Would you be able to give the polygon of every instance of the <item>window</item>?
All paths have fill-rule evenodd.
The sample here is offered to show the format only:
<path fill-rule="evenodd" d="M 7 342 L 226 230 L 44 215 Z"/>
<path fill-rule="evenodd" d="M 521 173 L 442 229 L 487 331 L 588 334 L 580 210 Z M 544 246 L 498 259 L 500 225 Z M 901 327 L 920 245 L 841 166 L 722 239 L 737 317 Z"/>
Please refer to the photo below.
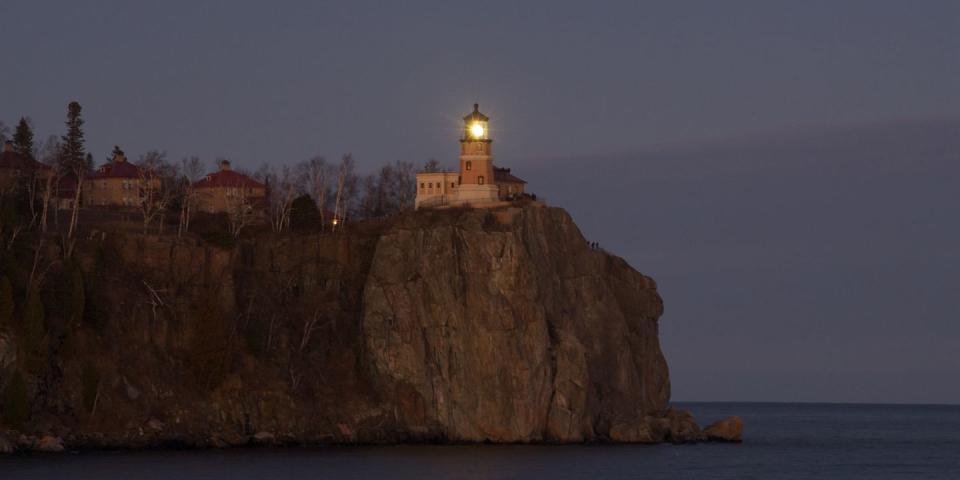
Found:
<path fill-rule="evenodd" d="M 433 188 L 433 183 L 431 182 L 429 183 L 428 184 L 428 188 L 431 189 Z"/>
<path fill-rule="evenodd" d="M 468 171 L 472 170 L 472 161 L 466 161 L 465 167 L 467 171 Z"/>
<path fill-rule="evenodd" d="M 483 185 L 484 183 L 484 176 L 477 176 L 478 184 Z"/>
<path fill-rule="evenodd" d="M 421 190 L 425 189 L 425 183 L 422 182 L 420 186 Z"/>
<path fill-rule="evenodd" d="M 455 187 L 455 183 L 453 182 L 451 182 L 450 187 L 451 189 Z"/>

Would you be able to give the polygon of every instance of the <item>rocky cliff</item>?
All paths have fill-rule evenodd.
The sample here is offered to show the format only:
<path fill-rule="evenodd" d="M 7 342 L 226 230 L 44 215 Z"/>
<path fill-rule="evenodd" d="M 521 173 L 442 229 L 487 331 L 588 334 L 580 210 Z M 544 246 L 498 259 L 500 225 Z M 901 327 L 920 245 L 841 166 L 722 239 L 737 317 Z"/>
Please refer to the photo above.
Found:
<path fill-rule="evenodd" d="M 0 334 L 0 386 L 9 387 L 14 376 L 24 377 L 29 408 L 24 419 L 7 419 L 7 437 L 24 448 L 37 445 L 43 434 L 62 438 L 68 447 L 133 447 L 157 445 L 236 445 L 250 443 L 314 443 L 415 441 L 478 442 L 686 441 L 704 438 L 688 414 L 669 409 L 669 372 L 658 342 L 658 319 L 663 307 L 654 281 L 632 269 L 620 258 L 590 248 L 567 213 L 560 209 L 531 206 L 496 210 L 452 210 L 413 212 L 377 229 L 325 235 L 264 236 L 227 247 L 161 237 L 92 232 L 66 263 L 55 247 L 48 250 L 50 277 L 41 291 L 45 306 L 43 342 L 35 352 L 23 346 L 25 305 L 17 304 L 13 323 Z M 20 279 L 26 272 L 6 263 L 6 275 Z"/>

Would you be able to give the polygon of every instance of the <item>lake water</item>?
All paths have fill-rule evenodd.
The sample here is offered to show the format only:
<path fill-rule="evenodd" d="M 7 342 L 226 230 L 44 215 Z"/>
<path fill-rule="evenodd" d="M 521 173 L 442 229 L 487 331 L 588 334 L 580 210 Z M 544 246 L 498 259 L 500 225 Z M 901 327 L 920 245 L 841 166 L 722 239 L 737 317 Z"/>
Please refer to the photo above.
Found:
<path fill-rule="evenodd" d="M 288 449 L 241 449 L 212 451 L 98 452 L 58 455 L 0 457 L 0 479 L 237 479 L 370 479 L 375 478 L 428 479 L 592 479 L 596 478 L 691 479 L 843 478 L 856 479 L 960 479 L 960 406 L 719 403 L 680 403 L 679 407 L 691 410 L 702 424 L 729 415 L 740 415 L 745 421 L 745 441 L 741 444 L 661 445 L 493 446 L 412 446 Z"/>

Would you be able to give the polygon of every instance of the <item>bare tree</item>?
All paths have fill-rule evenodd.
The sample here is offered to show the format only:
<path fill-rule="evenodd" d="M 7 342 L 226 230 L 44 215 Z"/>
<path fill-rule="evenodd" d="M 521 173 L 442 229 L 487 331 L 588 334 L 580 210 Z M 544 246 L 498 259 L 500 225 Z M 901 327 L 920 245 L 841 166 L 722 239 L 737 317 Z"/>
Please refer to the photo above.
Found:
<path fill-rule="evenodd" d="M 293 202 L 298 193 L 294 176 L 288 166 L 282 166 L 279 176 L 272 167 L 263 165 L 257 173 L 259 179 L 266 183 L 270 209 L 271 225 L 274 232 L 281 233 L 289 229 Z"/>
<path fill-rule="evenodd" d="M 230 222 L 231 232 L 234 238 L 239 238 L 242 229 L 248 225 L 252 219 L 253 212 L 252 207 L 248 201 L 247 189 L 243 185 L 239 185 L 235 188 L 230 188 L 227 198 L 228 216 Z"/>
<path fill-rule="evenodd" d="M 324 157 L 318 156 L 297 165 L 297 170 L 298 182 L 301 186 L 302 190 L 310 194 L 317 206 L 319 212 L 321 224 L 321 232 L 326 228 L 326 214 L 328 199 L 328 195 L 330 188 L 329 184 L 332 177 L 334 168 L 332 165 L 328 165 Z"/>
<path fill-rule="evenodd" d="M 43 183 L 41 195 L 43 199 L 40 220 L 40 229 L 43 234 L 47 229 L 48 215 L 49 209 L 56 187 L 59 183 L 60 179 L 59 171 L 55 168 L 58 163 L 59 153 L 61 149 L 58 137 L 55 135 L 50 135 L 46 141 L 41 141 L 37 148 L 38 156 L 38 160 L 51 168 L 51 173 L 46 176 Z"/>
<path fill-rule="evenodd" d="M 49 207 L 50 207 L 55 187 L 60 178 L 55 171 L 51 171 L 45 178 L 43 182 L 41 195 L 42 199 L 42 208 L 39 223 L 41 233 L 46 233 L 47 229 Z"/>
<path fill-rule="evenodd" d="M 369 175 L 363 179 L 363 196 L 360 202 L 360 213 L 367 218 L 380 218 L 392 215 L 412 207 L 416 194 L 415 166 L 409 162 L 397 161 L 392 164 L 384 165 L 376 175 Z"/>
<path fill-rule="evenodd" d="M 428 173 L 437 172 L 441 172 L 441 167 L 439 162 L 435 158 L 430 158 L 423 164 L 422 172 Z"/>
<path fill-rule="evenodd" d="M 389 183 L 390 197 L 393 203 L 394 213 L 408 209 L 413 206 L 416 196 L 416 186 L 415 167 L 412 162 L 396 161 L 394 164 L 394 175 Z"/>
<path fill-rule="evenodd" d="M 196 193 L 194 185 L 197 182 L 203 177 L 203 170 L 200 159 L 196 156 L 182 158 L 180 168 L 182 176 L 180 180 L 180 216 L 178 228 L 178 239 L 184 233 L 189 231 L 190 220 L 196 201 Z"/>
<path fill-rule="evenodd" d="M 163 214 L 174 195 L 174 182 L 177 176 L 175 167 L 165 161 L 166 153 L 155 150 L 151 150 L 141 156 L 138 162 L 138 180 L 140 207 L 143 218 L 143 233 L 147 234 L 149 226 L 157 216 Z"/>
<path fill-rule="evenodd" d="M 348 153 L 343 156 L 339 165 L 337 178 L 333 226 L 334 231 L 346 221 L 346 206 L 350 204 L 352 199 L 352 195 L 355 190 L 356 178 L 353 172 L 354 166 L 352 155 Z"/>
<path fill-rule="evenodd" d="M 73 162 L 70 167 L 70 172 L 73 176 L 76 182 L 75 190 L 67 236 L 68 239 L 72 239 L 77 227 L 82 189 L 87 173 L 87 162 Z"/>

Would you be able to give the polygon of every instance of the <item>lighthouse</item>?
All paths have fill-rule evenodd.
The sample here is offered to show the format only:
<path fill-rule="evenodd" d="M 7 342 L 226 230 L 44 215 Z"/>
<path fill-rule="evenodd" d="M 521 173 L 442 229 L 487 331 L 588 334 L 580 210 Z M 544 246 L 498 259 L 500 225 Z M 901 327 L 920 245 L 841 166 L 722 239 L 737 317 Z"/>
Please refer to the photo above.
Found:
<path fill-rule="evenodd" d="M 416 208 L 467 205 L 475 207 L 488 207 L 504 204 L 506 200 L 515 198 L 523 193 L 524 181 L 510 174 L 510 169 L 496 168 L 493 163 L 492 140 L 489 127 L 490 119 L 479 110 L 479 105 L 475 103 L 472 112 L 463 117 L 464 124 L 459 141 L 460 145 L 459 172 L 421 172 L 416 175 L 417 190 Z"/>
<path fill-rule="evenodd" d="M 459 184 L 457 190 L 457 203 L 481 204 L 498 201 L 498 196 L 494 177 L 493 160 L 491 149 L 493 143 L 489 133 L 489 118 L 480 112 L 478 104 L 474 104 L 473 111 L 464 117 L 464 126 L 462 136 L 460 140 L 460 169 Z"/>

